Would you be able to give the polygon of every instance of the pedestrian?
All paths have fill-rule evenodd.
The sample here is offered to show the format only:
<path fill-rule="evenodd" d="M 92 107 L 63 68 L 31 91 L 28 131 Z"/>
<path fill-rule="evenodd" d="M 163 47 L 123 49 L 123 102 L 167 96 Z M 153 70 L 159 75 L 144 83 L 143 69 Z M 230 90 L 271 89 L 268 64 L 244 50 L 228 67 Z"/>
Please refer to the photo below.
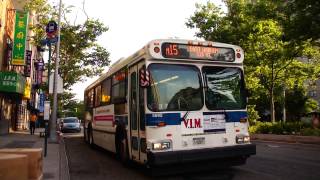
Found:
<path fill-rule="evenodd" d="M 37 120 L 37 116 L 35 112 L 33 112 L 31 113 L 30 122 L 30 134 L 33 135 L 35 130 L 35 124 Z"/>

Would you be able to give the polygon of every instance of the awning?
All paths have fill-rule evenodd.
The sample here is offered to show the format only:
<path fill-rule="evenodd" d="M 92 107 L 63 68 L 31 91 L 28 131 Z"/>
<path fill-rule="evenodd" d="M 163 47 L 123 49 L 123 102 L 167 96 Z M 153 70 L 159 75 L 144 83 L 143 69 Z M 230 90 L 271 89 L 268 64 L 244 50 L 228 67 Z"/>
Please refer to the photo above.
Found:
<path fill-rule="evenodd" d="M 25 76 L 24 78 L 21 74 L 14 72 L 0 72 L 0 92 L 5 92 L 22 94 L 24 93 L 25 85 Z"/>

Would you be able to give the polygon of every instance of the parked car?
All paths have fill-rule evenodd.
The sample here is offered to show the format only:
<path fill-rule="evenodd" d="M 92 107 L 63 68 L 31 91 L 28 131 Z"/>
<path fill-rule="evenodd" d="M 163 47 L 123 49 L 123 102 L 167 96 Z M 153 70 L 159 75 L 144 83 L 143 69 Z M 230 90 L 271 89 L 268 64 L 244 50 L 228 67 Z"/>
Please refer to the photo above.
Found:
<path fill-rule="evenodd" d="M 80 120 L 76 117 L 65 117 L 67 118 L 62 118 L 60 122 L 60 126 L 61 132 L 69 132 L 73 131 L 71 132 L 77 131 L 75 132 L 80 132 L 81 130 Z"/>

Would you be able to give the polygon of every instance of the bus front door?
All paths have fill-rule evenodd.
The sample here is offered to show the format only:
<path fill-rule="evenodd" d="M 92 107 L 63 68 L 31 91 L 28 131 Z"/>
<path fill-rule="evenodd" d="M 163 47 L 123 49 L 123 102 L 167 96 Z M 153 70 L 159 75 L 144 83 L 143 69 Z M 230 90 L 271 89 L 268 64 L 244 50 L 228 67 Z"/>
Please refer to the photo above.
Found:
<path fill-rule="evenodd" d="M 144 94 L 144 88 L 139 85 L 139 70 L 144 67 L 144 63 L 141 62 L 129 68 L 129 85 L 128 89 L 129 95 L 129 110 L 130 132 L 130 141 L 129 150 L 131 155 L 131 159 L 138 162 L 143 163 L 147 160 L 146 153 L 146 142 L 145 123 Z"/>

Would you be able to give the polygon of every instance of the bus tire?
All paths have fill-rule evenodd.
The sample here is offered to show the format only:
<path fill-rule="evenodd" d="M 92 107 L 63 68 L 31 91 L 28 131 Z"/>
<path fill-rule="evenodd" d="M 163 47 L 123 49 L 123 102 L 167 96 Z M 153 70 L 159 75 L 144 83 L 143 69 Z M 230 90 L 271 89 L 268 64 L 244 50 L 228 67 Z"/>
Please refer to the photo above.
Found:
<path fill-rule="evenodd" d="M 119 151 L 120 150 L 119 154 L 120 162 L 121 160 L 122 164 L 127 165 L 129 160 L 128 148 L 127 139 L 125 138 L 123 139 L 119 142 L 120 144 L 119 148 L 120 147 Z"/>
<path fill-rule="evenodd" d="M 87 127 L 86 129 L 84 125 L 83 130 L 83 139 L 85 143 L 88 143 L 88 140 L 87 135 L 88 137 L 87 132 Z"/>
<path fill-rule="evenodd" d="M 95 146 L 94 141 L 93 135 L 93 131 L 91 126 L 88 127 L 88 131 L 87 135 L 88 133 L 88 137 L 89 145 L 93 148 Z"/>

